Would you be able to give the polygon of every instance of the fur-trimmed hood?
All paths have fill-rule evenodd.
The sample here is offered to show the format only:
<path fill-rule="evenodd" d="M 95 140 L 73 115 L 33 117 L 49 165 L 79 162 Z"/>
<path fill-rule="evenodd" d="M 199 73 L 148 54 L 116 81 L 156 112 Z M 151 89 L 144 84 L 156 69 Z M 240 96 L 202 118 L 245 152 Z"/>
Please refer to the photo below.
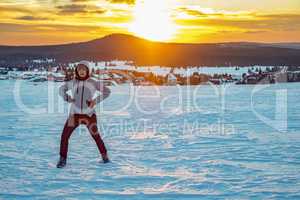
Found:
<path fill-rule="evenodd" d="M 77 80 L 81 80 L 82 81 L 86 80 L 91 77 L 92 73 L 92 68 L 91 70 L 90 62 L 86 61 L 82 61 L 78 63 L 75 68 L 75 77 Z M 77 71 L 79 66 L 83 66 L 81 65 L 85 66 L 88 71 L 88 73 L 86 77 L 84 78 L 79 77 L 78 71 Z"/>

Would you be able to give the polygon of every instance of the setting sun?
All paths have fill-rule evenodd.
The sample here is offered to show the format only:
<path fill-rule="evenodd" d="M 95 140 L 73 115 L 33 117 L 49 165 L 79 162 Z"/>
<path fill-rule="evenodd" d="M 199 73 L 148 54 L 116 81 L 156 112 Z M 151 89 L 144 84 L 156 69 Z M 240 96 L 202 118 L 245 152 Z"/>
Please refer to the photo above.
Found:
<path fill-rule="evenodd" d="M 283 3 L 279 0 L 246 1 L 194 0 L 79 0 L 31 0 L 27 1 L 21 0 L 0 1 L 0 45 L 26 45 L 59 44 L 81 42 L 101 38 L 114 33 L 128 34 L 154 41 L 182 43 L 209 43 L 238 42 L 242 41 L 270 43 L 287 42 L 300 42 L 300 0 L 288 0 Z"/>
<path fill-rule="evenodd" d="M 134 20 L 129 26 L 129 31 L 133 33 L 138 36 L 143 37 L 150 40 L 159 41 L 166 41 L 172 39 L 172 38 L 176 32 L 176 27 L 174 23 L 171 18 L 171 5 L 168 1 L 152 0 L 141 0 L 136 3 L 133 14 Z"/>

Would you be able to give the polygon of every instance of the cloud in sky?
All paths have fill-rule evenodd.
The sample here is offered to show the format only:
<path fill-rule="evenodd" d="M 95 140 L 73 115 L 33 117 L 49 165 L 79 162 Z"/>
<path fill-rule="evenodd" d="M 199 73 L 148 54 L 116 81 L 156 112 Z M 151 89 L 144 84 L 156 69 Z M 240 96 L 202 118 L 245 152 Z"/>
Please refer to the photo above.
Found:
<path fill-rule="evenodd" d="M 53 44 L 59 44 L 68 43 L 76 41 L 78 42 L 83 41 L 87 41 L 87 35 L 93 39 L 97 38 L 113 33 L 121 32 L 125 32 L 126 30 L 118 28 L 113 28 L 103 27 L 95 25 L 79 25 L 81 26 L 73 25 L 49 25 L 41 24 L 37 25 L 31 24 L 23 25 L 25 24 L 0 23 L 0 34 L 1 36 L 0 41 L 6 41 L 1 44 L 16 45 L 30 45 Z M 66 36 L 69 40 L 65 40 Z"/>
<path fill-rule="evenodd" d="M 62 38 L 54 35 L 56 30 L 58 34 L 62 31 L 62 27 L 66 27 L 64 37 L 65 42 L 72 42 L 88 40 L 103 36 L 107 34 L 119 32 L 126 33 L 130 33 L 128 28 L 134 19 L 134 8 L 141 0 L 45 0 L 41 1 L 31 0 L 14 0 L 16 1 L 5 0 L 6 3 L 0 2 L 0 33 L 2 37 L 0 40 L 0 44 L 25 44 L 36 41 L 46 43 L 58 43 L 62 42 Z M 175 42 L 210 42 L 233 41 L 264 41 L 268 42 L 293 41 L 300 41 L 300 2 L 298 8 L 295 0 L 286 1 L 283 11 L 271 11 L 267 12 L 250 8 L 250 2 L 247 2 L 249 9 L 245 9 L 245 5 L 238 9 L 239 4 L 237 3 L 229 10 L 227 4 L 221 3 L 216 4 L 216 0 L 203 3 L 203 1 L 193 0 L 180 1 L 178 0 L 165 0 L 172 2 L 177 2 L 172 8 L 171 20 L 178 26 L 176 36 L 170 41 Z M 272 0 L 262 0 L 262 2 L 272 7 Z M 18 35 L 21 31 L 21 28 L 25 30 L 24 40 Z M 10 36 L 15 37 L 15 40 L 6 40 Z M 278 4 L 278 0 L 273 0 L 274 4 Z M 35 40 L 38 37 L 45 39 Z M 287 5 L 290 1 L 290 7 Z"/>
<path fill-rule="evenodd" d="M 18 20 L 21 20 L 34 21 L 49 20 L 49 18 L 38 17 L 30 15 L 26 15 L 24 16 L 15 18 Z"/>
<path fill-rule="evenodd" d="M 134 0 L 108 0 L 109 2 L 114 3 L 122 3 L 131 4 L 135 4 L 136 1 Z"/>
<path fill-rule="evenodd" d="M 214 27 L 247 29 L 251 30 L 253 29 L 274 30 L 284 30 L 288 31 L 297 28 L 300 30 L 300 14 L 288 14 L 282 13 L 274 14 L 267 14 L 252 12 L 231 12 L 229 13 L 220 11 L 218 12 L 208 12 L 208 13 L 198 10 L 194 10 L 186 8 L 179 8 L 179 12 L 183 12 L 188 15 L 181 18 L 180 16 L 176 19 L 177 23 L 183 26 L 193 26 L 191 27 L 200 26 L 207 26 Z"/>
<path fill-rule="evenodd" d="M 62 15 L 63 14 L 70 14 L 81 13 L 85 13 L 86 11 L 86 5 L 72 4 L 67 4 L 69 5 L 58 6 L 56 7 Z"/>

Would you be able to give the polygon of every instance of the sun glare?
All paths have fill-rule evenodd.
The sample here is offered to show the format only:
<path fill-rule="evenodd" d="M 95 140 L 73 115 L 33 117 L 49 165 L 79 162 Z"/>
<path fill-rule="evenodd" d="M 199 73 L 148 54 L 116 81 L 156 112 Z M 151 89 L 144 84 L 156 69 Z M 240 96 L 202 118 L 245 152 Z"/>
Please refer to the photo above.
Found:
<path fill-rule="evenodd" d="M 155 0 L 139 0 L 136 4 L 133 12 L 134 20 L 129 26 L 129 31 L 133 33 L 138 36 L 151 40 L 158 41 L 165 41 L 169 40 L 173 37 L 176 32 L 176 27 L 174 23 L 171 18 L 171 9 L 172 5 L 169 1 Z"/>

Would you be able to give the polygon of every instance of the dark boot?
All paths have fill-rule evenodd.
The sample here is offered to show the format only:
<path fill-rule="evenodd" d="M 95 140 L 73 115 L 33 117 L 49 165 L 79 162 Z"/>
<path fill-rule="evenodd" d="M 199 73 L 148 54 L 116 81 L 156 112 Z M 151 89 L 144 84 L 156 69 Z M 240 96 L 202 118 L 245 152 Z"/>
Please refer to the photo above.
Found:
<path fill-rule="evenodd" d="M 108 154 L 102 154 L 102 157 L 103 163 L 107 163 L 111 161 L 109 159 L 107 155 Z"/>
<path fill-rule="evenodd" d="M 65 158 L 61 156 L 57 164 L 57 168 L 61 168 L 65 167 L 66 163 L 66 158 Z"/>

